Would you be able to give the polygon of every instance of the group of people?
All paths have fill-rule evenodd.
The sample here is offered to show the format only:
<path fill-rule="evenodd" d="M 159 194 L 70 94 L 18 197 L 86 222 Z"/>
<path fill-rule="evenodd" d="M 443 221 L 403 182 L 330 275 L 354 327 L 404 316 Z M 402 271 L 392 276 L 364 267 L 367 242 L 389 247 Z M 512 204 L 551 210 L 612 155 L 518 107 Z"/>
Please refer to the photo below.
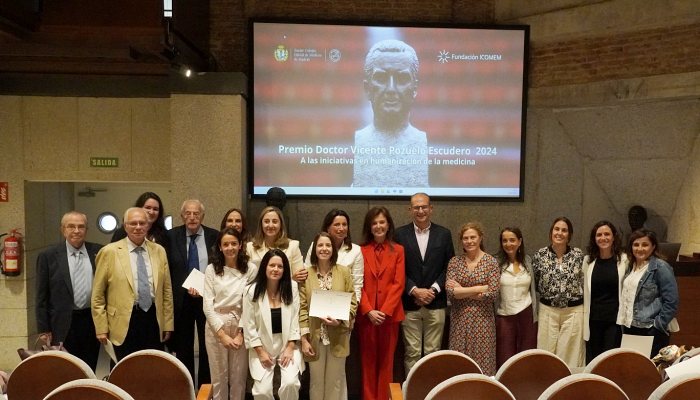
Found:
<path fill-rule="evenodd" d="M 592 228 L 587 253 L 569 245 L 574 228 L 566 217 L 555 218 L 550 230 L 550 244 L 528 257 L 520 229 L 512 227 L 501 229 L 499 251 L 493 256 L 485 252 L 483 227 L 475 221 L 463 225 L 458 235 L 464 252 L 455 256 L 451 231 L 431 221 L 433 206 L 427 193 L 417 193 L 410 198 L 411 223 L 397 228 L 387 207 L 370 207 L 364 218 L 360 245 L 351 242 L 349 214 L 336 208 L 327 214 L 304 259 L 299 242 L 288 237 L 283 212 L 273 205 L 262 209 L 253 235 L 249 234 L 242 210 L 232 209 L 225 213 L 218 231 L 203 225 L 204 205 L 198 200 L 186 200 L 181 207 L 182 225 L 166 231 L 162 201 L 155 193 L 147 192 L 125 213 L 123 229 L 114 233 L 113 243 L 103 246 L 86 242 L 87 218 L 75 210 L 64 215 L 60 227 L 66 240 L 39 255 L 37 263 L 37 322 L 42 337 L 49 343 L 60 343 L 95 369 L 100 342 L 111 342 L 119 359 L 139 349 L 167 349 L 183 361 L 198 384 L 213 382 L 214 399 L 243 399 L 249 374 L 254 398 L 272 399 L 275 390 L 280 399 L 297 399 L 301 387 L 300 376 L 308 362 L 310 399 L 347 399 L 345 362 L 350 352 L 352 334 L 359 340 L 364 400 L 387 399 L 393 372 L 393 364 L 400 328 L 403 334 L 406 372 L 423 356 L 441 348 L 449 309 L 449 348 L 470 355 L 487 375 L 494 375 L 498 367 L 518 351 L 538 347 L 555 353 L 572 367 L 579 367 L 605 350 L 619 347 L 622 333 L 654 336 L 651 356 L 668 343 L 678 305 L 678 291 L 672 269 L 659 254 L 655 233 L 642 229 L 632 233 L 625 248 L 613 223 L 601 221 Z M 312 298 L 321 290 L 345 292 L 351 299 L 347 317 L 310 315 Z M 204 272 L 204 290 L 181 287 L 194 268 Z M 199 337 L 199 375 L 194 374 L 194 329 Z"/>

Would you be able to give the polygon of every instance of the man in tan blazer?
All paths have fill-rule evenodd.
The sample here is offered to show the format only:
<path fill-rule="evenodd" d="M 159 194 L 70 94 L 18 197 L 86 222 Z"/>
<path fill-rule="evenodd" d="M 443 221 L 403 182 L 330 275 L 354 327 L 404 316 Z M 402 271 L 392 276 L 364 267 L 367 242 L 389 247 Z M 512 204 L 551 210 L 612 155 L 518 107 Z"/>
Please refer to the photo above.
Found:
<path fill-rule="evenodd" d="M 124 222 L 127 238 L 107 245 L 97 254 L 91 304 L 97 339 L 105 345 L 109 339 L 113 344 L 118 360 L 136 351 L 144 349 L 163 349 L 163 342 L 169 338 L 174 328 L 173 309 L 173 297 L 167 258 L 163 247 L 145 239 L 149 226 L 146 212 L 142 208 L 132 207 L 125 212 Z"/>

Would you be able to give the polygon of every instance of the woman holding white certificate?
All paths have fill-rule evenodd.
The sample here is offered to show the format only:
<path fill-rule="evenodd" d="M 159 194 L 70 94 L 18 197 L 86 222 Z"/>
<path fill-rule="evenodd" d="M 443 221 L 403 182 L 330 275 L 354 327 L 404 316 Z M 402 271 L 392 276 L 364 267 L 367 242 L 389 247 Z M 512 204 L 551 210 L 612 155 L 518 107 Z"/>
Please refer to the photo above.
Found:
<path fill-rule="evenodd" d="M 302 350 L 305 361 L 309 362 L 310 376 L 310 400 L 333 400 L 341 398 L 341 393 L 346 392 L 345 362 L 350 350 L 349 339 L 357 308 L 357 300 L 354 292 L 353 279 L 348 267 L 337 265 L 338 252 L 329 234 L 322 231 L 314 238 L 307 280 L 299 284 L 300 304 L 300 323 Z M 339 320 L 332 317 L 311 317 L 309 313 L 313 291 L 317 289 L 346 292 L 352 295 L 349 313 L 346 320 Z"/>

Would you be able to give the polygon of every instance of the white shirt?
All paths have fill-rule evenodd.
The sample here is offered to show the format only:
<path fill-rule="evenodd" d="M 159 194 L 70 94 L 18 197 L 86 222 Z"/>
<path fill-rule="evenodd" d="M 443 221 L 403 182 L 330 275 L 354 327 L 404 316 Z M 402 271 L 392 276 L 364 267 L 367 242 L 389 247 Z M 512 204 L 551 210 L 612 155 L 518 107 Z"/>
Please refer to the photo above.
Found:
<path fill-rule="evenodd" d="M 429 238 L 431 223 L 424 229 L 419 228 L 414 222 L 414 230 L 417 242 L 420 252 L 422 259 L 425 259 L 425 255 Z"/>
<path fill-rule="evenodd" d="M 530 294 L 531 283 L 532 277 L 522 264 L 518 273 L 514 273 L 514 266 L 511 262 L 506 269 L 501 273 L 500 280 L 500 302 L 496 311 L 497 315 L 507 316 L 516 315 L 532 304 L 532 298 Z"/>
<path fill-rule="evenodd" d="M 254 263 L 249 262 L 247 272 L 244 274 L 234 268 L 224 267 L 222 275 L 217 275 L 213 265 L 209 264 L 205 271 L 205 278 L 203 298 L 203 311 L 213 332 L 217 332 L 225 324 L 217 311 L 226 308 L 232 308 L 239 322 L 242 315 L 242 301 L 246 286 L 254 280 L 258 269 Z"/>
<path fill-rule="evenodd" d="M 622 291 L 620 297 L 620 301 L 617 319 L 617 324 L 630 328 L 633 320 L 634 304 L 637 289 L 642 277 L 648 268 L 648 261 L 644 266 L 635 271 L 634 267 L 624 280 L 622 286 Z"/>

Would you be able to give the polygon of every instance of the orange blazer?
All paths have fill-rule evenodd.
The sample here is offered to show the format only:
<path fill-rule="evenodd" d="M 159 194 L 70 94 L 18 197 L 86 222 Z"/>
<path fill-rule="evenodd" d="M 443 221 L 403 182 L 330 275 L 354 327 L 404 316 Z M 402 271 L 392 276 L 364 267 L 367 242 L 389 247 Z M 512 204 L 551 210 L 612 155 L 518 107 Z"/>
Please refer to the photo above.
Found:
<path fill-rule="evenodd" d="M 364 260 L 364 281 L 360 305 L 360 313 L 364 315 L 375 309 L 381 311 L 392 318 L 395 322 L 404 320 L 404 312 L 401 299 L 405 284 L 404 248 L 395 242 L 385 243 L 381 264 L 379 264 L 375 255 L 375 249 L 376 243 L 372 242 L 361 247 Z"/>

